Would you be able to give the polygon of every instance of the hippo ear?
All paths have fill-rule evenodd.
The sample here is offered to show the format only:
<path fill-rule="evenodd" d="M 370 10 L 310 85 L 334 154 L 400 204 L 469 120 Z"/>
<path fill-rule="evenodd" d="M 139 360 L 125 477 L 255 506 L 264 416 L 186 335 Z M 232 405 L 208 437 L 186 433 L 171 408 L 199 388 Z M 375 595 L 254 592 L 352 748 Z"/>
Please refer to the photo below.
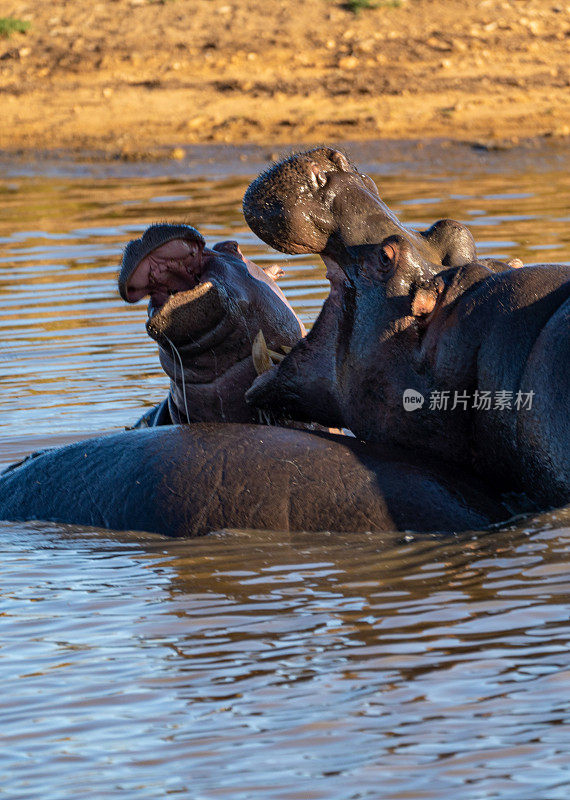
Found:
<path fill-rule="evenodd" d="M 285 272 L 278 264 L 274 264 L 267 267 L 263 268 L 263 272 L 270 278 L 275 281 L 280 278 L 284 276 Z"/>
<path fill-rule="evenodd" d="M 414 287 L 411 305 L 412 314 L 421 321 L 426 322 L 428 317 L 434 310 L 440 295 L 443 291 L 444 287 L 444 282 L 439 276 L 433 280 L 426 284 Z"/>
<path fill-rule="evenodd" d="M 223 252 L 240 257 L 244 261 L 245 261 L 244 257 L 236 240 L 226 240 L 215 244 L 212 249 L 219 252 Z"/>

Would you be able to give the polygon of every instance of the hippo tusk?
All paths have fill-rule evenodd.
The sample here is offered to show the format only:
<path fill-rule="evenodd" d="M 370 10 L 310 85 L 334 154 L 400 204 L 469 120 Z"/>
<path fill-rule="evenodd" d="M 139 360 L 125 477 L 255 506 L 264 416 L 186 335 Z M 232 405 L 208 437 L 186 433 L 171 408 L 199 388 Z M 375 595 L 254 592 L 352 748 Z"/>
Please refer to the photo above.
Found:
<path fill-rule="evenodd" d="M 258 375 L 260 375 L 268 371 L 272 368 L 273 364 L 271 359 L 270 352 L 267 346 L 262 330 L 260 329 L 253 342 L 252 349 L 252 358 L 255 369 Z"/>
<path fill-rule="evenodd" d="M 274 364 L 279 363 L 283 360 L 288 352 L 290 352 L 291 348 L 283 345 L 282 349 L 286 351 L 285 353 L 280 353 L 268 348 L 264 335 L 261 329 L 260 329 L 254 340 L 252 347 L 252 357 L 257 374 L 260 375 L 272 368 Z"/>

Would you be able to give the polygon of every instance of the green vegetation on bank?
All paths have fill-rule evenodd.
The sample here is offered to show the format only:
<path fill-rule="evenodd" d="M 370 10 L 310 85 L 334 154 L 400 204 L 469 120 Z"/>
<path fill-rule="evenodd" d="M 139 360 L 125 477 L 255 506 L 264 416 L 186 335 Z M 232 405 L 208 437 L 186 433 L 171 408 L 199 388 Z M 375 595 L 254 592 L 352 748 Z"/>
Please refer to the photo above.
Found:
<path fill-rule="evenodd" d="M 343 4 L 343 7 L 355 14 L 358 14 L 361 10 L 366 9 L 389 8 L 397 8 L 402 6 L 404 0 L 349 0 Z"/>
<path fill-rule="evenodd" d="M 7 38 L 14 33 L 26 33 L 31 26 L 30 22 L 12 17 L 0 17 L 0 37 Z"/>

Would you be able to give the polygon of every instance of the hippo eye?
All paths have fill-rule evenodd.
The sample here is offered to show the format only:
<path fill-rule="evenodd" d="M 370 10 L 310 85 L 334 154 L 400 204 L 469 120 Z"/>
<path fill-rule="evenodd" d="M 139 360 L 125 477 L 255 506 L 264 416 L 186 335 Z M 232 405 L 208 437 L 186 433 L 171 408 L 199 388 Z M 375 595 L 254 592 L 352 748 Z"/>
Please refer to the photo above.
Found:
<path fill-rule="evenodd" d="M 379 253 L 379 263 L 382 270 L 387 271 L 392 270 L 397 255 L 397 251 L 394 245 L 388 243 L 381 246 Z"/>

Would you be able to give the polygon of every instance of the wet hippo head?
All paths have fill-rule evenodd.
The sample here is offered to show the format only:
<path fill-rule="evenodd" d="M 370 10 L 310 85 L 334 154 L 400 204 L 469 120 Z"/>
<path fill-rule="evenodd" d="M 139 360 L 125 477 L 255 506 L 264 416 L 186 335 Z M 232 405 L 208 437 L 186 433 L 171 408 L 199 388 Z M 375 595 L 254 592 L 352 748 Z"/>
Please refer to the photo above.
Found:
<path fill-rule="evenodd" d="M 445 265 L 465 264 L 475 257 L 474 240 L 466 227 L 452 220 L 440 220 L 423 233 L 405 228 L 381 199 L 373 181 L 359 172 L 341 152 L 323 147 L 294 155 L 274 165 L 252 182 L 245 195 L 243 204 L 244 214 L 249 225 L 261 238 L 276 249 L 292 253 L 319 253 L 326 265 L 331 291 L 311 332 L 280 365 L 279 369 L 261 377 L 247 395 L 251 403 L 302 419 L 313 419 L 324 424 L 345 426 L 336 395 L 336 341 L 339 330 L 339 314 L 344 302 L 345 278 L 339 260 L 349 264 L 354 256 L 350 249 L 378 245 L 391 235 L 411 244 L 424 261 L 426 273 L 430 269 L 434 275 Z"/>
<path fill-rule="evenodd" d="M 424 258 L 412 242 L 406 237 L 397 234 L 387 237 L 377 245 L 365 245 L 354 247 L 346 247 L 341 243 L 331 249 L 331 258 L 345 277 L 341 320 L 344 335 L 361 318 L 365 328 L 379 345 L 392 339 L 396 333 L 411 329 L 411 334 L 416 338 L 422 335 L 426 325 L 432 318 L 445 296 L 446 303 L 460 291 L 464 291 L 475 282 L 493 273 L 493 268 L 483 262 L 474 260 L 460 267 L 445 268 Z M 453 291 L 447 289 L 447 282 L 453 277 Z M 364 325 L 365 317 L 372 321 Z"/>
<path fill-rule="evenodd" d="M 149 295 L 147 331 L 158 343 L 161 364 L 171 380 L 169 407 L 172 421 L 251 421 L 256 414 L 245 402 L 244 394 L 256 375 L 252 357 L 252 345 L 260 329 L 269 347 L 276 351 L 293 346 L 304 333 L 304 329 L 273 279 L 280 271 L 270 267 L 266 272 L 244 257 L 235 241 L 220 242 L 209 249 L 200 233 L 189 226 L 162 224 L 151 226 L 140 239 L 130 242 L 126 248 L 118 281 L 120 294 L 128 302 L 135 302 Z"/>
<path fill-rule="evenodd" d="M 382 331 L 381 342 L 390 339 L 395 332 L 408 329 L 420 313 L 427 313 L 427 297 L 431 298 L 431 287 L 439 285 L 439 279 L 434 277 L 442 268 L 423 259 L 409 241 L 401 235 L 393 235 L 386 238 L 378 245 L 365 245 L 357 247 L 337 247 L 335 253 L 336 261 L 347 279 L 342 316 L 342 324 L 344 334 L 358 316 L 373 312 L 376 328 Z M 421 300 L 425 294 L 426 302 L 422 305 Z"/>
<path fill-rule="evenodd" d="M 426 395 L 426 376 L 418 369 L 417 356 L 427 323 L 435 313 L 445 288 L 445 276 L 456 268 L 447 270 L 424 259 L 409 240 L 398 234 L 383 239 L 379 245 L 342 248 L 337 248 L 337 261 L 346 278 L 342 304 L 339 310 L 339 327 L 335 355 L 335 373 L 338 396 L 346 422 L 360 437 L 387 441 L 402 434 L 401 416 L 403 392 L 411 389 Z M 414 431 L 406 445 L 415 448 Z M 480 269 L 487 275 L 491 271 L 481 265 Z M 416 423 L 419 415 L 415 414 L 411 422 Z"/>
<path fill-rule="evenodd" d="M 336 375 L 345 413 L 354 429 L 372 438 L 378 438 L 378 427 L 382 428 L 381 438 L 390 438 L 388 409 L 395 407 L 401 412 L 403 392 L 409 388 L 426 392 L 428 376 L 422 363 L 430 338 L 427 334 L 439 329 L 443 312 L 448 313 L 459 296 L 464 296 L 481 282 L 495 274 L 494 265 L 475 260 L 458 267 L 445 268 L 426 259 L 408 238 L 394 234 L 378 244 L 353 247 L 336 246 L 336 264 L 345 276 L 343 300 L 339 313 L 339 332 L 336 349 Z M 521 265 L 516 259 L 513 265 L 498 262 L 501 272 L 507 272 Z M 359 399 L 363 394 L 369 396 L 362 405 Z M 381 424 L 374 418 L 376 413 L 380 414 Z"/>
<path fill-rule="evenodd" d="M 570 429 L 567 413 L 570 374 L 559 366 L 567 362 L 570 351 L 570 268 L 562 265 L 538 265 L 521 268 L 518 262 L 499 272 L 478 261 L 434 273 L 434 265 L 424 259 L 407 239 L 394 235 L 376 246 L 339 249 L 338 261 L 347 280 L 340 310 L 335 365 L 337 399 L 345 422 L 362 439 L 415 449 L 476 470 L 505 491 L 523 491 L 545 505 L 566 504 L 570 498 Z M 405 404 L 412 397 L 418 404 Z"/>
<path fill-rule="evenodd" d="M 332 239 L 339 239 L 347 246 L 379 243 L 390 234 L 400 234 L 410 239 L 424 256 L 440 263 L 451 265 L 465 263 L 475 257 L 475 244 L 469 230 L 463 225 L 453 220 L 440 220 L 426 231 L 418 232 L 404 227 L 380 197 L 376 185 L 367 175 L 360 173 L 340 151 L 325 147 L 319 147 L 290 157 L 272 166 L 251 183 L 244 196 L 243 207 L 245 219 L 256 234 L 275 249 L 290 253 L 318 253 L 326 255 Z"/>

